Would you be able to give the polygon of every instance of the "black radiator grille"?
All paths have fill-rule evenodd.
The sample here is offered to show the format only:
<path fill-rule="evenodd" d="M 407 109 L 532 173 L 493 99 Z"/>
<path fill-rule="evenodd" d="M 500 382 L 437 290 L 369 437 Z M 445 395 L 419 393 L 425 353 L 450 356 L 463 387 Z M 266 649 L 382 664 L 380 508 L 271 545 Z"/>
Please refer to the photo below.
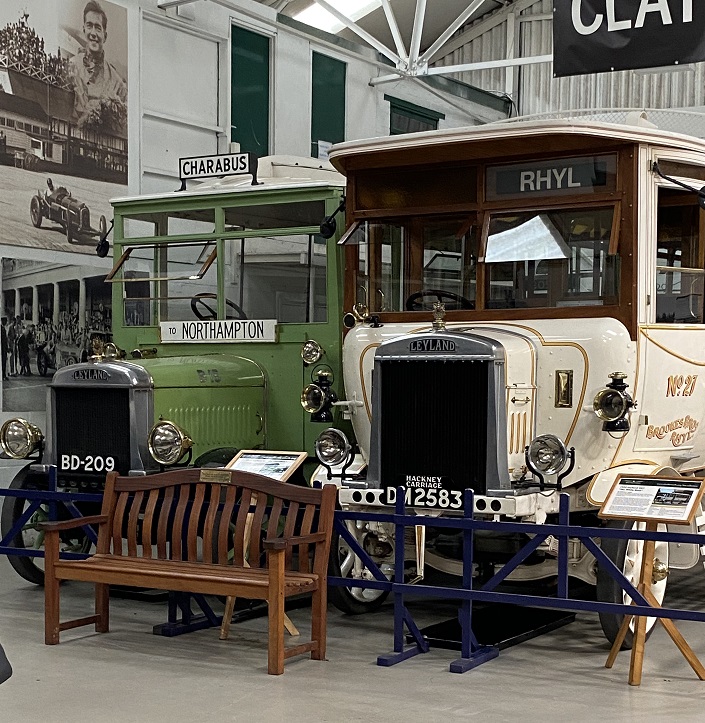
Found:
<path fill-rule="evenodd" d="M 96 473 L 100 476 L 105 476 L 105 461 L 109 456 L 114 460 L 115 470 L 126 475 L 130 468 L 129 389 L 109 388 L 56 388 L 54 398 L 56 422 L 56 454 L 60 475 L 69 472 L 83 474 Z M 62 455 L 74 456 L 73 464 L 62 464 Z M 96 465 L 95 456 L 102 458 L 103 462 Z M 93 457 L 93 463 L 88 463 L 88 457 Z M 77 459 L 81 465 L 76 465 Z"/>
<path fill-rule="evenodd" d="M 380 364 L 381 374 L 375 382 L 381 384 L 380 442 L 381 480 L 383 486 L 405 485 L 408 476 L 422 476 L 443 477 L 443 488 L 461 490 L 469 487 L 479 494 L 486 492 L 487 431 L 488 423 L 488 376 L 490 365 L 487 361 L 447 360 L 415 361 L 385 360 Z"/>

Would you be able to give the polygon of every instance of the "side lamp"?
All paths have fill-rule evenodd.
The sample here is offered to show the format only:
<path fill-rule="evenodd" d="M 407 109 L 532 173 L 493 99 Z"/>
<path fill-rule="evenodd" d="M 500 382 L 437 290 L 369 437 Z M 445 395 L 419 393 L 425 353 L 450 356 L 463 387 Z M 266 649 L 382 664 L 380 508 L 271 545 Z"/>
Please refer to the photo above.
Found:
<path fill-rule="evenodd" d="M 603 421 L 602 430 L 610 433 L 614 432 L 625 433 L 630 430 L 630 421 L 628 415 L 629 411 L 636 406 L 630 394 L 626 391 L 628 386 L 624 381 L 627 375 L 622 372 L 614 372 L 609 375 L 611 380 L 606 387 L 598 392 L 593 401 L 593 410 L 597 417 Z"/>

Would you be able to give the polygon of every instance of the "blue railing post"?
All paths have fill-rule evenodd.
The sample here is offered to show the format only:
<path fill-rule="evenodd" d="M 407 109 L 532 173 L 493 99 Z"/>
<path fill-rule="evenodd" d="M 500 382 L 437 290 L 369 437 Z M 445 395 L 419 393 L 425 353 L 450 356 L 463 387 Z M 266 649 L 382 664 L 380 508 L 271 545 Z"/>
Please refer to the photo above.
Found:
<path fill-rule="evenodd" d="M 405 607 L 403 590 L 404 586 L 405 536 L 406 525 L 409 524 L 406 516 L 405 489 L 399 486 L 396 490 L 395 511 L 395 563 L 394 582 L 392 586 L 394 601 L 394 650 L 392 654 L 378 656 L 377 665 L 388 667 L 421 653 L 428 652 L 429 647 Z M 404 627 L 406 623 L 415 641 L 411 647 L 404 649 Z"/>
<path fill-rule="evenodd" d="M 472 628 L 473 598 L 463 598 L 458 614 L 461 630 L 461 658 L 455 660 L 450 663 L 449 671 L 455 673 L 464 673 L 498 656 L 499 650 L 495 647 L 479 645 Z M 472 489 L 465 489 L 463 495 L 463 564 L 462 571 L 463 589 L 472 592 L 473 586 L 474 546 L 474 494 Z"/>
<path fill-rule="evenodd" d="M 404 598 L 399 586 L 404 584 L 405 538 L 405 523 L 397 520 L 395 524 L 395 566 L 394 579 L 395 585 L 393 593 L 394 599 L 394 651 L 398 653 L 402 652 L 404 648 Z M 402 517 L 406 516 L 405 493 L 403 487 L 398 487 L 395 502 L 395 514 Z"/>
<path fill-rule="evenodd" d="M 568 535 L 567 530 L 570 523 L 570 496 L 564 492 L 559 495 L 559 524 L 565 529 L 566 533 L 560 535 L 558 541 L 558 571 L 557 596 L 564 599 L 568 597 L 568 558 L 569 554 Z"/>

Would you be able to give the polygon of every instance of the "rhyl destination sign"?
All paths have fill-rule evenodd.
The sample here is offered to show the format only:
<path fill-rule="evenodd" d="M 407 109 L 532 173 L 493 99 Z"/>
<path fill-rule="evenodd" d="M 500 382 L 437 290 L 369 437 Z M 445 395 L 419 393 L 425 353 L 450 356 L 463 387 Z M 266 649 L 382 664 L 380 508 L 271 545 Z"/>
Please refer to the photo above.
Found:
<path fill-rule="evenodd" d="M 275 342 L 277 320 L 273 319 L 265 320 L 230 320 L 160 322 L 161 343 L 217 343 L 240 342 Z"/>

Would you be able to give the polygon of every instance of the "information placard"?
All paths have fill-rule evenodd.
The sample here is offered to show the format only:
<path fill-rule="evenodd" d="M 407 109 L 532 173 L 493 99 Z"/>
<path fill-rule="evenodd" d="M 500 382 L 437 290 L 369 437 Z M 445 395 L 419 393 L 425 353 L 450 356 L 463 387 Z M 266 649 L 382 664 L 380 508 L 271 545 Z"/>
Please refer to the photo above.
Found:
<path fill-rule="evenodd" d="M 674 524 L 689 524 L 699 509 L 705 483 L 703 478 L 664 477 L 652 476 L 637 476 L 624 474 L 617 477 L 598 514 L 601 518 L 628 519 L 650 522 L 660 522 Z"/>
<path fill-rule="evenodd" d="M 258 450 L 242 450 L 226 465 L 226 469 L 244 471 L 268 477 L 280 481 L 284 481 L 288 479 L 307 457 L 307 452 Z"/>

